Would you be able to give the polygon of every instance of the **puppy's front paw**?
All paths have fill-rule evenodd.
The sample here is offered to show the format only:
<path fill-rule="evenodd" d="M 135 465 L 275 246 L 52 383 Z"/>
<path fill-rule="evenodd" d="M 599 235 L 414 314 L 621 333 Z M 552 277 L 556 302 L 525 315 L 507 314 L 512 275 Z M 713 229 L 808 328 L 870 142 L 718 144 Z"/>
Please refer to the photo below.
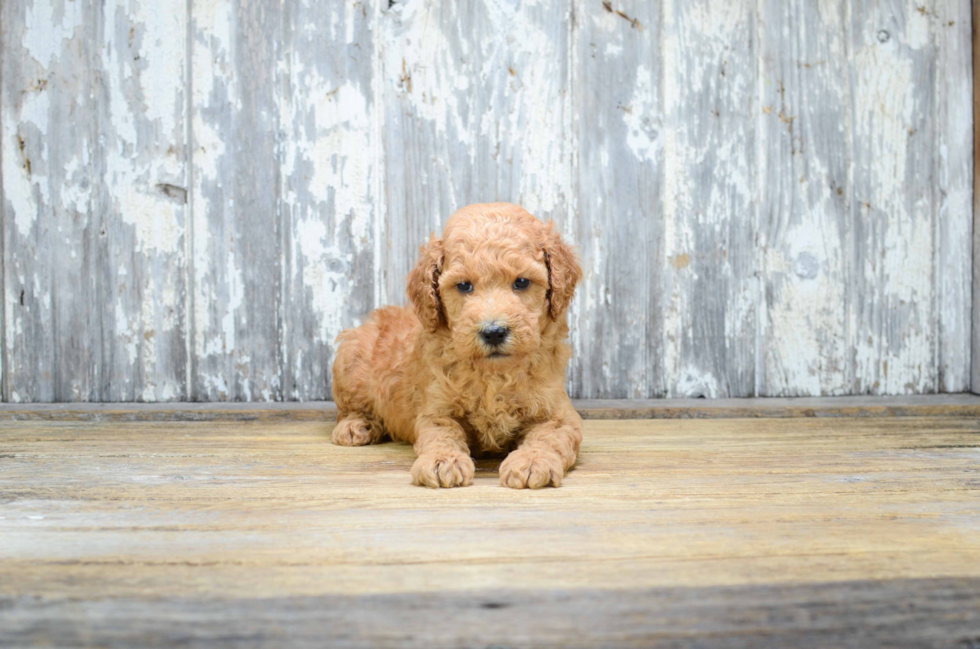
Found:
<path fill-rule="evenodd" d="M 470 456 L 460 452 L 440 452 L 424 453 L 417 458 L 411 470 L 413 484 L 433 488 L 446 487 L 467 486 L 471 484 L 475 471 L 474 463 Z"/>
<path fill-rule="evenodd" d="M 536 489 L 550 486 L 559 487 L 564 473 L 563 463 L 559 454 L 551 450 L 533 449 L 526 448 L 516 450 L 510 453 L 500 466 L 499 471 L 500 485 L 516 489 L 530 488 Z"/>
<path fill-rule="evenodd" d="M 368 423 L 358 417 L 354 417 L 341 420 L 336 425 L 333 431 L 332 436 L 333 442 L 338 445 L 347 446 L 355 446 L 368 445 L 375 441 L 371 428 Z"/>

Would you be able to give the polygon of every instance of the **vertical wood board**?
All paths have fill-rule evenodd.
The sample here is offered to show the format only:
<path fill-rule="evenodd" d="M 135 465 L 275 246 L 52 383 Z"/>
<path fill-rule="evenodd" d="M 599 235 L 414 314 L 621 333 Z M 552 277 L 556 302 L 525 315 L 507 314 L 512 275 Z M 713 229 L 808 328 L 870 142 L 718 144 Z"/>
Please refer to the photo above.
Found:
<path fill-rule="evenodd" d="M 190 301 L 193 366 L 191 399 L 203 401 L 281 400 L 282 396 L 280 293 L 282 289 L 279 154 L 279 55 L 282 42 L 282 4 L 273 2 L 191 0 L 191 60 L 193 152 L 192 208 L 192 296 Z"/>
<path fill-rule="evenodd" d="M 980 130 L 977 126 L 980 121 L 980 94 L 977 90 L 980 79 L 980 41 L 977 37 L 980 32 L 980 0 L 972 0 L 972 23 L 973 31 L 972 54 L 973 70 L 972 74 L 973 86 L 973 162 L 973 234 L 972 238 L 973 248 L 972 279 L 971 388 L 974 393 L 980 394 L 980 166 L 976 162 L 980 154 Z"/>
<path fill-rule="evenodd" d="M 850 391 L 859 394 L 894 394 L 935 391 L 938 380 L 936 326 L 936 216 L 933 189 L 935 179 L 934 154 L 938 130 L 933 118 L 936 66 L 931 30 L 933 26 L 931 3 L 923 6 L 913 0 L 884 4 L 869 0 L 854 0 L 851 4 L 850 40 L 853 125 L 853 160 L 850 184 L 852 225 L 849 345 L 854 355 L 854 381 Z"/>
<path fill-rule="evenodd" d="M 186 292 L 187 171 L 186 166 L 187 97 L 185 84 L 187 20 L 186 0 L 155 0 L 152 4 L 130 0 L 112 0 L 102 5 L 100 58 L 94 66 L 100 78 L 97 97 L 100 152 L 98 174 L 93 180 L 98 190 L 97 212 L 104 215 L 102 280 L 104 300 L 90 306 L 102 309 L 102 401 L 171 401 L 187 399 Z"/>
<path fill-rule="evenodd" d="M 87 0 L 65 3 L 54 0 L 37 0 L 31 3 L 2 2 L 2 160 L 3 164 L 5 345 L 4 396 L 7 401 L 92 401 L 101 399 L 102 368 L 102 312 L 98 305 L 105 301 L 101 279 L 106 231 L 99 205 L 97 173 L 100 167 L 96 62 L 100 52 L 99 6 Z"/>
<path fill-rule="evenodd" d="M 755 151 L 757 98 L 756 81 L 755 3 L 748 0 L 676 0 L 664 2 L 663 53 L 665 112 L 665 160 L 664 255 L 668 262 L 663 285 L 665 304 L 662 342 L 667 383 L 666 396 L 687 397 L 751 396 L 756 393 L 756 316 L 759 287 L 756 272 L 757 205 L 755 187 L 758 160 Z"/>
<path fill-rule="evenodd" d="M 638 398 L 662 395 L 666 389 L 662 346 L 663 310 L 661 287 L 664 280 L 664 70 L 661 63 L 661 7 L 652 2 L 600 3 L 578 0 L 575 4 L 572 83 L 573 87 L 574 184 L 574 226 L 585 276 L 570 315 L 574 353 L 570 371 L 570 387 L 572 394 L 609 395 Z"/>
<path fill-rule="evenodd" d="M 766 396 L 824 395 L 848 394 L 851 384 L 851 359 L 847 344 L 847 324 L 851 197 L 848 177 L 851 160 L 850 90 L 848 85 L 846 4 L 842 3 L 790 3 L 774 0 L 764 3 L 760 19 L 759 138 L 761 210 L 759 236 L 759 259 L 763 293 L 759 299 L 760 392 Z"/>
<path fill-rule="evenodd" d="M 971 284 L 974 261 L 972 246 L 972 219 L 974 162 L 972 144 L 973 120 L 971 106 L 973 92 L 971 57 L 972 43 L 970 0 L 948 0 L 936 3 L 932 19 L 936 42 L 937 72 L 934 92 L 936 112 L 933 118 L 939 130 L 936 142 L 931 152 L 936 170 L 934 194 L 938 247 L 935 263 L 938 275 L 934 295 L 937 305 L 938 373 L 937 392 L 962 392 L 970 389 L 971 319 L 972 297 Z"/>
<path fill-rule="evenodd" d="M 364 2 L 323 4 L 306 0 L 292 0 L 284 4 L 283 48 L 280 67 L 284 71 L 279 108 L 281 127 L 282 185 L 281 195 L 284 278 L 282 289 L 282 351 L 284 367 L 283 397 L 288 400 L 329 399 L 334 341 L 342 329 L 359 324 L 376 303 L 375 230 L 380 211 L 378 189 L 383 166 L 378 156 L 379 132 L 376 122 L 374 31 L 376 5 Z"/>

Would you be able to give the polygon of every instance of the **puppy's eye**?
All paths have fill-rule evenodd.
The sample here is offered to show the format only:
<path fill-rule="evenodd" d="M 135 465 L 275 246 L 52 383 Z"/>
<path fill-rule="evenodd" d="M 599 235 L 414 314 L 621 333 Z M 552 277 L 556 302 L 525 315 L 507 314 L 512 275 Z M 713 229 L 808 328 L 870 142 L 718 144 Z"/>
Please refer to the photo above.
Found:
<path fill-rule="evenodd" d="M 467 281 L 468 282 L 462 282 L 457 284 L 456 287 L 461 293 L 470 293 L 473 291 L 473 287 L 472 283 Z"/>
<path fill-rule="evenodd" d="M 530 280 L 526 278 L 518 278 L 513 285 L 514 290 L 523 290 L 527 289 L 530 285 Z"/>

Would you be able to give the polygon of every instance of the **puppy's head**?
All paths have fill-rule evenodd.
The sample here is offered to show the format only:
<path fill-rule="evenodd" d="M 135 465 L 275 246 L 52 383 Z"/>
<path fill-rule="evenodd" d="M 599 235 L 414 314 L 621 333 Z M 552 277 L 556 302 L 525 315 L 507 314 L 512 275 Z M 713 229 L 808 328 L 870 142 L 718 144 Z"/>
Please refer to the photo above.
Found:
<path fill-rule="evenodd" d="M 537 349 L 549 324 L 563 318 L 582 273 L 573 250 L 563 242 L 552 223 L 546 225 L 518 206 L 505 203 L 471 205 L 458 211 L 447 221 L 442 240 L 433 236 L 422 250 L 421 259 L 408 278 L 408 294 L 424 327 L 431 331 L 448 328 L 457 352 L 489 366 L 506 366 Z"/>

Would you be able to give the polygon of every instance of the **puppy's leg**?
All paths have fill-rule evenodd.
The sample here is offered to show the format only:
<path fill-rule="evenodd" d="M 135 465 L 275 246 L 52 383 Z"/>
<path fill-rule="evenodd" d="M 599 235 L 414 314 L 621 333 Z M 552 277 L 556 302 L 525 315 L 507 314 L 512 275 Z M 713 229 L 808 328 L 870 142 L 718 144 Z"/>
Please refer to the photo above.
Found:
<path fill-rule="evenodd" d="M 475 471 L 475 466 L 471 458 L 464 431 L 458 422 L 449 417 L 421 417 L 417 425 L 416 440 L 414 446 L 417 458 L 411 470 L 414 484 L 432 488 L 445 487 L 467 486 L 471 484 Z"/>
<path fill-rule="evenodd" d="M 341 418 L 337 423 L 333 431 L 332 437 L 334 444 L 345 446 L 358 446 L 379 443 L 384 436 L 382 427 L 359 415 L 351 413 Z"/>
<path fill-rule="evenodd" d="M 500 485 L 517 489 L 528 488 L 535 489 L 550 486 L 559 487 L 566 471 L 575 464 L 582 437 L 580 416 L 573 411 L 562 419 L 544 422 L 534 425 L 529 429 L 516 450 L 510 453 L 499 467 Z"/>

